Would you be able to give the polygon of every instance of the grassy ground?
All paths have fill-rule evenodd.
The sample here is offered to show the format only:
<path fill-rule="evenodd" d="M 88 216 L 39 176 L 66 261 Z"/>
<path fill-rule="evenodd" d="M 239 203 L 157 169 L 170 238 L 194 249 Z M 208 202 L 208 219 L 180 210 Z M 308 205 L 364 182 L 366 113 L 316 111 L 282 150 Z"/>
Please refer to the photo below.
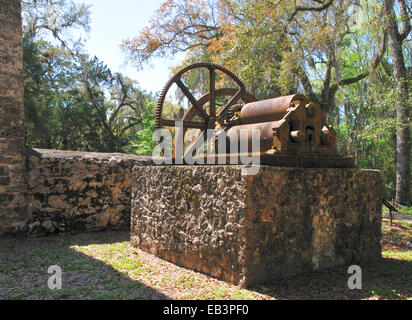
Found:
<path fill-rule="evenodd" d="M 382 243 L 383 250 L 382 259 L 377 263 L 362 266 L 362 290 L 349 290 L 347 286 L 348 277 L 347 268 L 339 268 L 281 280 L 245 290 L 196 272 L 179 267 L 130 246 L 128 241 L 129 235 L 125 232 L 108 232 L 63 236 L 54 236 L 30 239 L 0 239 L 0 299 L 228 299 L 408 299 L 412 299 L 412 251 L 405 242 L 412 242 L 412 225 L 395 221 L 393 227 L 389 226 L 388 219 L 384 219 L 382 229 L 384 236 Z M 62 290 L 49 290 L 46 282 L 50 276 L 47 272 L 49 265 L 59 265 L 63 271 Z"/>
<path fill-rule="evenodd" d="M 408 207 L 402 208 L 400 210 L 400 214 L 401 213 L 412 216 L 412 206 Z"/>

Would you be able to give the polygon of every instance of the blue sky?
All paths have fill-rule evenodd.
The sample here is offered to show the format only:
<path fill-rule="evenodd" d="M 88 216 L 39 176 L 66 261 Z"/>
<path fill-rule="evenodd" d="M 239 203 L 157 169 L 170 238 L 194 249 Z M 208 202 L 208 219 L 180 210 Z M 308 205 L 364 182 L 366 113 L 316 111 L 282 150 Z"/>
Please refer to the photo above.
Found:
<path fill-rule="evenodd" d="M 170 71 L 170 67 L 177 64 L 178 60 L 167 58 L 154 60 L 141 71 L 137 71 L 137 68 L 130 64 L 125 67 L 126 56 L 121 50 L 120 45 L 123 40 L 136 36 L 141 29 L 149 24 L 149 21 L 155 10 L 166 0 L 76 0 L 91 6 L 90 27 L 91 29 L 86 41 L 86 49 L 91 56 L 95 55 L 102 61 L 108 65 L 112 72 L 120 72 L 139 82 L 140 87 L 148 92 L 152 91 L 154 93 L 161 90 L 171 75 Z"/>

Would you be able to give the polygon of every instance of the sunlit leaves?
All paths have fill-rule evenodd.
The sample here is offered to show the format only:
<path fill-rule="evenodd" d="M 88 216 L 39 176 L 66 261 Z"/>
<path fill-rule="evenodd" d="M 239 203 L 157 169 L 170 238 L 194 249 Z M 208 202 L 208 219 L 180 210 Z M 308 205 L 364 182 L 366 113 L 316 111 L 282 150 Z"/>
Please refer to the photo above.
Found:
<path fill-rule="evenodd" d="M 153 114 L 154 103 L 148 100 L 142 118 L 142 123 L 141 121 L 142 128 L 137 134 L 136 140 L 132 143 L 130 151 L 136 154 L 141 155 L 147 155 L 151 156 L 153 148 L 159 143 L 153 140 L 153 134 L 155 130 L 155 122 Z"/>
<path fill-rule="evenodd" d="M 168 0 L 163 3 L 152 18 L 149 26 L 140 31 L 137 37 L 125 40 L 122 45 L 123 49 L 130 53 L 130 57 L 140 66 L 144 63 L 149 61 L 152 57 L 165 55 L 187 50 L 191 48 L 207 45 L 210 38 L 216 36 L 217 28 L 217 18 L 214 14 L 213 0 L 194 0 L 190 1 Z"/>

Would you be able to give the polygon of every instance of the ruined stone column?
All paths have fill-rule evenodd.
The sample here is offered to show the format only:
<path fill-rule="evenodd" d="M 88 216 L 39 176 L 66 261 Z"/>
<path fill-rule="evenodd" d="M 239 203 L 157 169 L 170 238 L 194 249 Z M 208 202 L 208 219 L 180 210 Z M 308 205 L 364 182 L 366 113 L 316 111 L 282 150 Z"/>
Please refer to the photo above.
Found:
<path fill-rule="evenodd" d="M 25 177 L 24 132 L 24 118 L 23 103 L 24 87 L 22 57 L 21 5 L 19 0 L 0 0 L 0 236 L 5 236 L 11 234 L 23 233 L 28 219 L 27 200 L 27 185 Z"/>

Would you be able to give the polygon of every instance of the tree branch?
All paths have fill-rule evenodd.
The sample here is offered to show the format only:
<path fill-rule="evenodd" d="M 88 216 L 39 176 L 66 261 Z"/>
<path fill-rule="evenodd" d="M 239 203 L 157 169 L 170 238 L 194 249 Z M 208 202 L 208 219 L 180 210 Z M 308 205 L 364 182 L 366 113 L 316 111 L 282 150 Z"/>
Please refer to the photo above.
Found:
<path fill-rule="evenodd" d="M 295 10 L 288 19 L 289 22 L 293 20 L 294 18 L 298 13 L 298 12 L 307 11 L 313 11 L 318 12 L 322 11 L 326 9 L 332 4 L 334 0 L 327 0 L 326 2 L 322 1 L 316 1 L 317 3 L 321 3 L 324 5 L 315 7 L 296 6 L 295 9 Z"/>
<path fill-rule="evenodd" d="M 300 67 L 297 71 L 296 69 L 296 74 L 304 89 L 305 93 L 309 100 L 314 101 L 316 100 L 316 98 L 314 94 L 312 86 L 308 77 L 306 74 L 306 73 L 302 67 Z"/>
<path fill-rule="evenodd" d="M 83 73 L 83 81 L 90 100 L 97 111 L 97 113 L 105 129 L 108 133 L 114 145 L 116 140 L 116 139 L 113 132 L 107 122 L 101 111 L 102 111 L 99 104 L 96 100 L 91 87 L 88 81 L 88 74 L 89 70 L 84 70 Z"/>
<path fill-rule="evenodd" d="M 411 27 L 410 18 L 408 15 L 407 8 L 404 0 L 398 0 L 398 2 L 400 9 L 400 15 L 401 19 L 403 22 L 402 30 L 399 33 L 399 39 L 401 42 L 407 38 L 411 30 Z"/>
<path fill-rule="evenodd" d="M 363 79 L 364 79 L 373 73 L 379 64 L 386 50 L 388 33 L 386 29 L 383 31 L 383 35 L 382 46 L 379 53 L 374 55 L 372 59 L 372 61 L 369 70 L 358 75 L 353 77 L 349 77 L 344 79 L 339 80 L 339 81 L 332 84 L 330 89 L 333 94 L 337 91 L 338 87 L 355 83 Z"/>

